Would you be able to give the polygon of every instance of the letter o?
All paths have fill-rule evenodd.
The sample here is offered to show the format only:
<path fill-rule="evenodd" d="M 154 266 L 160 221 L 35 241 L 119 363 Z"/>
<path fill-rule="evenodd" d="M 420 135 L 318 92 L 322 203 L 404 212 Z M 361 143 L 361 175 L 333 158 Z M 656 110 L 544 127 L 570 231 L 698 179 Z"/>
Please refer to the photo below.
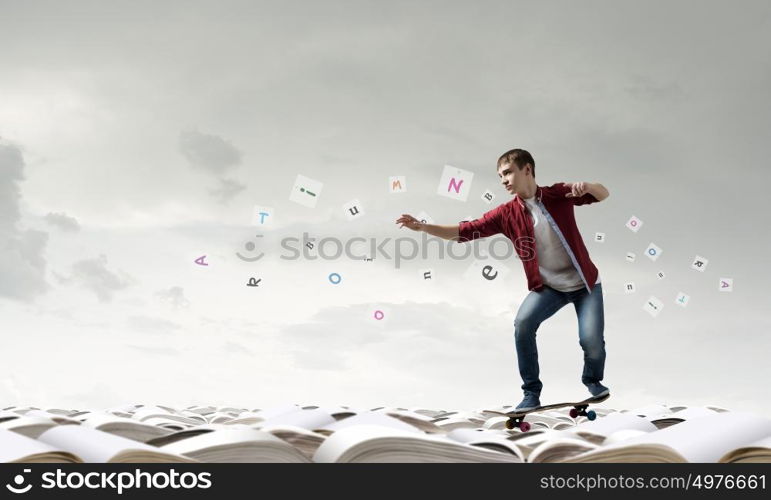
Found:
<path fill-rule="evenodd" d="M 197 485 L 198 479 L 197 475 L 191 472 L 184 472 L 180 477 L 180 481 L 181 485 L 185 488 L 193 488 Z M 192 483 L 188 484 L 186 481 L 186 478 L 192 478 Z"/>
<path fill-rule="evenodd" d="M 152 483 L 155 488 L 164 488 L 168 487 L 170 480 L 167 474 L 163 473 L 158 473 L 153 475 L 152 479 Z M 158 480 L 159 478 L 164 479 L 163 484 Z"/>

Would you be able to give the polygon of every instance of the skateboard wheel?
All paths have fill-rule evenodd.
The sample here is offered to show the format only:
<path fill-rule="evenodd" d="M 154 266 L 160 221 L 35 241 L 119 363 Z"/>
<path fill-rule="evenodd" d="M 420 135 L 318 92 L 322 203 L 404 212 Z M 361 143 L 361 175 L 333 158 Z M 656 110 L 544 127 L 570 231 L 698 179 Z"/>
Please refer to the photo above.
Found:
<path fill-rule="evenodd" d="M 523 432 L 527 432 L 531 429 L 531 425 L 527 422 L 521 422 L 519 426 L 520 430 Z"/>
<path fill-rule="evenodd" d="M 576 418 L 578 417 L 580 413 L 579 412 L 576 408 L 574 408 L 570 410 L 569 414 L 571 418 Z"/>
<path fill-rule="evenodd" d="M 514 423 L 512 419 L 508 419 L 505 423 L 506 430 L 507 429 L 512 429 L 515 427 Z"/>
<path fill-rule="evenodd" d="M 587 415 L 588 420 L 593 421 L 595 420 L 597 416 L 595 411 L 591 410 L 587 412 L 586 417 Z"/>

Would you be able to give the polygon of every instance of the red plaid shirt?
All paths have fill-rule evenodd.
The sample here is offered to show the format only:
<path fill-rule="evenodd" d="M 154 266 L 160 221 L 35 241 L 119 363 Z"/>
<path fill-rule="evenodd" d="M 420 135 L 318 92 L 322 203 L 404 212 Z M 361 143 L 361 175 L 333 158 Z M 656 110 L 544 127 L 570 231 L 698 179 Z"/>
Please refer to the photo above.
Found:
<path fill-rule="evenodd" d="M 459 228 L 459 242 L 465 242 L 502 233 L 514 243 L 515 250 L 522 261 L 527 278 L 529 290 L 540 290 L 544 287 L 540 274 L 535 244 L 533 221 L 527 214 L 526 205 L 516 194 L 513 199 L 485 213 L 481 218 L 468 222 L 461 222 Z M 548 187 L 538 187 L 535 197 L 550 224 L 565 247 L 570 258 L 589 292 L 591 292 L 598 277 L 598 270 L 591 260 L 576 223 L 573 206 L 593 203 L 598 201 L 594 196 L 588 193 L 580 197 L 565 197 L 572 190 L 563 183 L 558 183 Z"/>

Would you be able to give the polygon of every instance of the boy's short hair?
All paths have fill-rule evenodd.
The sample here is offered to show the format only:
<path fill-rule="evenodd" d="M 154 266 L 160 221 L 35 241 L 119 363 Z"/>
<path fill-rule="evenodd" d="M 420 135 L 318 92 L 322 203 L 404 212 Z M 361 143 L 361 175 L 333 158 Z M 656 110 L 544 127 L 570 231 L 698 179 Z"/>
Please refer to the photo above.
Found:
<path fill-rule="evenodd" d="M 499 157 L 497 164 L 497 168 L 499 168 L 503 165 L 509 165 L 514 164 L 521 170 L 529 163 L 532 167 L 532 174 L 535 178 L 535 162 L 531 154 L 527 151 L 523 149 L 511 149 Z"/>

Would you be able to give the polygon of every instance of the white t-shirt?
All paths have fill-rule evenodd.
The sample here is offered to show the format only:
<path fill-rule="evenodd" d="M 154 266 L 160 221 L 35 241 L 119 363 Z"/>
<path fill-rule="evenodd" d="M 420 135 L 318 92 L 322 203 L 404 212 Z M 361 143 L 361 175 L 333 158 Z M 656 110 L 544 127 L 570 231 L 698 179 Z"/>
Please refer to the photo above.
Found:
<path fill-rule="evenodd" d="M 578 290 L 584 287 L 584 282 L 573 264 L 567 251 L 554 230 L 533 197 L 528 199 L 523 199 L 533 221 L 537 256 L 541 278 L 544 284 L 559 291 L 565 292 Z M 597 283 L 601 280 L 598 274 Z"/>

